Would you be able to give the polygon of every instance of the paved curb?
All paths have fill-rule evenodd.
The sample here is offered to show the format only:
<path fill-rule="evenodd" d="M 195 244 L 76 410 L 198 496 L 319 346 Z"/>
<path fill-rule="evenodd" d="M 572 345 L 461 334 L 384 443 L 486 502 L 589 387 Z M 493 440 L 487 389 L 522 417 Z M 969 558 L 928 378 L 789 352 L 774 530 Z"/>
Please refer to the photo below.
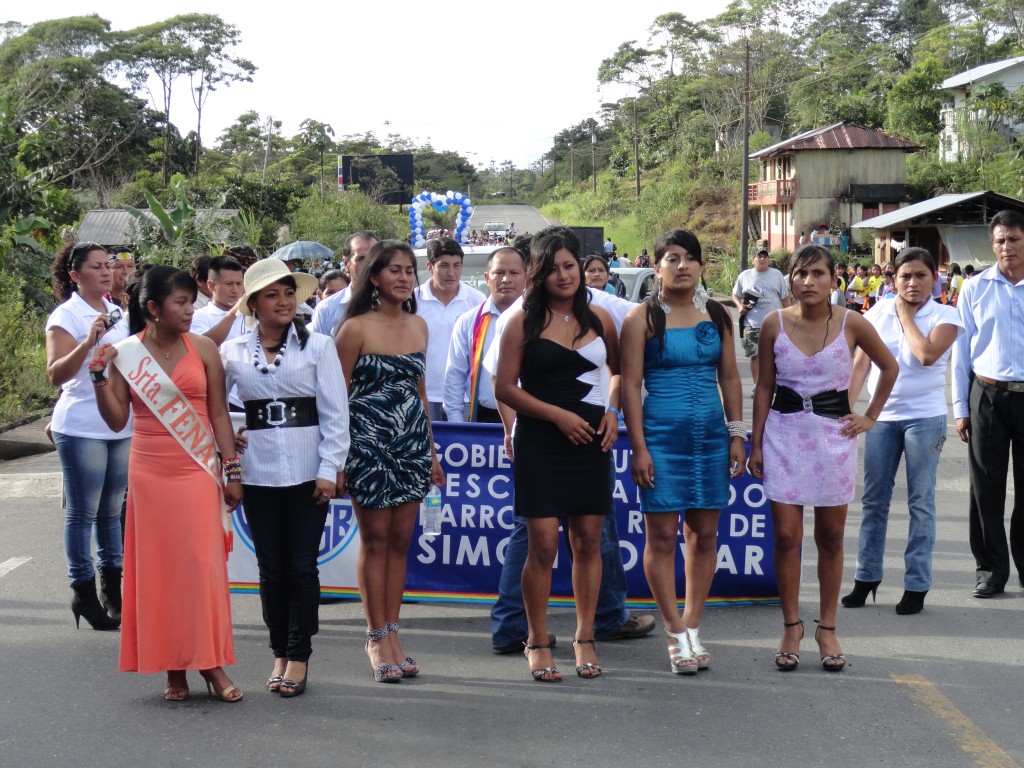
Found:
<path fill-rule="evenodd" d="M 47 439 L 43 430 L 49 420 L 48 413 L 27 415 L 7 424 L 0 426 L 0 461 L 12 460 L 46 453 L 54 451 L 55 447 Z"/>

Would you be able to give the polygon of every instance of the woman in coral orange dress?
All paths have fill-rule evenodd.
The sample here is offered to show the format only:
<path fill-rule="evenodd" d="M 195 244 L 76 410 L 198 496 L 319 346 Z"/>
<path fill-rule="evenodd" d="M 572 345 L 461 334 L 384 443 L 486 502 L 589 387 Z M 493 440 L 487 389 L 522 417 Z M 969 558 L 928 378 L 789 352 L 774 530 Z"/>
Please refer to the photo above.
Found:
<path fill-rule="evenodd" d="M 122 423 L 134 411 L 136 436 L 129 461 L 120 670 L 147 673 L 167 671 L 166 700 L 183 701 L 189 693 L 185 670 L 197 668 L 214 695 L 224 702 L 238 702 L 243 696 L 221 667 L 235 663 L 227 571 L 228 538 L 223 525 L 223 502 L 233 509 L 241 498 L 240 471 L 227 411 L 223 369 L 217 349 L 208 339 L 189 333 L 196 290 L 194 280 L 185 272 L 170 267 L 152 267 L 145 271 L 129 297 L 129 327 L 141 345 L 139 362 L 127 366 L 128 348 L 116 367 L 107 365 L 119 355 L 117 347 L 98 347 L 90 367 L 101 414 L 108 425 Z M 221 491 L 212 441 L 207 440 L 210 472 L 182 447 L 153 410 L 176 415 L 183 413 L 180 401 L 161 408 L 138 393 L 157 399 L 150 371 L 170 379 L 194 410 L 194 420 L 175 419 L 172 425 L 187 436 L 186 444 L 197 445 L 197 430 L 185 427 L 190 424 L 216 440 L 229 480 Z"/>

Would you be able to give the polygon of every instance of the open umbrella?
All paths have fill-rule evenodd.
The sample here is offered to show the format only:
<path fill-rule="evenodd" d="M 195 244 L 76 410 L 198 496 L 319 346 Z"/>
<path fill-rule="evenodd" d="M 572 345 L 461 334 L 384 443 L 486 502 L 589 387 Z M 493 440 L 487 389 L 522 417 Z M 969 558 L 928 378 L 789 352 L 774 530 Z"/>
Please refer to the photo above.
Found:
<path fill-rule="evenodd" d="M 304 262 L 315 259 L 324 260 L 332 258 L 335 252 L 318 242 L 310 241 L 295 241 L 284 246 L 273 253 L 270 257 L 285 261 L 298 260 Z"/>

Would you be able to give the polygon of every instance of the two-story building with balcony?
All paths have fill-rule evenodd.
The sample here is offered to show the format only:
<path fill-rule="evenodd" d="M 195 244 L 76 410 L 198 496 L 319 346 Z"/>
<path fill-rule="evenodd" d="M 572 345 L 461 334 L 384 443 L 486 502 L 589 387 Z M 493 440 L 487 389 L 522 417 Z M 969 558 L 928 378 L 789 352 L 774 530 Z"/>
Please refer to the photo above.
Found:
<path fill-rule="evenodd" d="M 796 250 L 799 233 L 836 232 L 842 224 L 850 225 L 903 207 L 908 201 L 906 182 L 906 154 L 923 148 L 917 143 L 879 131 L 844 122 L 805 132 L 749 155 L 757 164 L 757 181 L 748 185 L 748 202 L 762 240 L 766 240 L 770 249 Z"/>
<path fill-rule="evenodd" d="M 953 161 L 969 157 L 972 142 L 980 142 L 984 138 L 982 129 L 991 130 L 1003 136 L 1009 143 L 1024 131 L 1024 124 L 1016 122 L 1016 118 L 995 113 L 983 106 L 985 99 L 976 97 L 984 94 L 983 90 L 997 86 L 1008 96 L 1024 86 L 1024 55 L 1001 61 L 987 63 L 950 77 L 942 82 L 941 88 L 950 93 L 952 101 L 944 103 L 940 113 L 942 124 L 939 140 L 939 155 L 942 160 Z"/>

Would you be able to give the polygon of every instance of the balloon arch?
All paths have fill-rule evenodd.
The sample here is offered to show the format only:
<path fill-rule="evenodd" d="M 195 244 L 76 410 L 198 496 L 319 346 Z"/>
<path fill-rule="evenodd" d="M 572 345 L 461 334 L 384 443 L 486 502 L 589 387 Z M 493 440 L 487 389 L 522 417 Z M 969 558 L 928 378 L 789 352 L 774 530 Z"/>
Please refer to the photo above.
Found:
<path fill-rule="evenodd" d="M 423 217 L 423 213 L 426 208 L 432 207 L 439 212 L 447 212 L 452 205 L 458 207 L 455 219 L 454 239 L 461 243 L 468 243 L 468 237 L 466 231 L 469 220 L 474 210 L 470 199 L 462 193 L 449 190 L 444 194 L 431 192 L 424 192 L 412 199 L 409 209 L 409 224 L 411 232 L 413 246 L 417 248 L 425 247 L 426 241 L 426 232 Z"/>

